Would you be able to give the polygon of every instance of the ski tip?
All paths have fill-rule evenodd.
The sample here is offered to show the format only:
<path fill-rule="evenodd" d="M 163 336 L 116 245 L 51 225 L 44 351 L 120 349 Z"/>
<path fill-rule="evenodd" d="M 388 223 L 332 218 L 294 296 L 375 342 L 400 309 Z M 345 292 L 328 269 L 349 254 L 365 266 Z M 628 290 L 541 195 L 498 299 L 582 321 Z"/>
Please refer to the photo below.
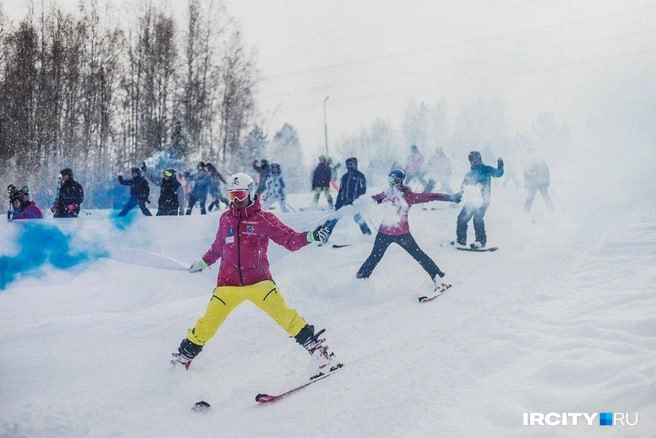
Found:
<path fill-rule="evenodd" d="M 202 412 L 207 410 L 212 406 L 207 402 L 203 400 L 202 400 L 197 402 L 196 402 L 192 408 L 192 410 L 198 412 Z"/>
<path fill-rule="evenodd" d="M 269 402 L 273 400 L 275 398 L 274 397 L 268 394 L 258 393 L 255 398 L 256 402 L 263 403 Z"/>
<path fill-rule="evenodd" d="M 420 302 L 420 303 L 426 300 L 429 297 L 423 296 L 422 297 L 418 297 L 418 302 Z"/>

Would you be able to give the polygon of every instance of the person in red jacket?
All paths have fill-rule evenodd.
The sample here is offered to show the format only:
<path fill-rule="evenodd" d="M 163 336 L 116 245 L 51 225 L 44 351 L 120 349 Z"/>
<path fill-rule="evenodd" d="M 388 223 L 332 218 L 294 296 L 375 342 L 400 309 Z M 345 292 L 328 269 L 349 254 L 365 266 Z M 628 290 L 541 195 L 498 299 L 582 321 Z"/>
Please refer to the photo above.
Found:
<path fill-rule="evenodd" d="M 249 300 L 265 312 L 312 355 L 319 368 L 319 373 L 332 371 L 339 366 L 324 339 L 320 337 L 325 330 L 316 331 L 297 311 L 287 305 L 270 272 L 267 252 L 269 239 L 293 252 L 325 237 L 326 231 L 322 225 L 309 232 L 296 232 L 281 222 L 273 213 L 261 210 L 260 202 L 255 192 L 256 187 L 252 178 L 244 173 L 237 173 L 228 180 L 229 209 L 221 215 L 215 240 L 205 254 L 189 268 L 189 272 L 198 272 L 221 259 L 217 283 L 205 313 L 182 341 L 171 363 L 188 369 L 192 361 L 214 335 L 227 316 L 245 300 Z"/>
<path fill-rule="evenodd" d="M 428 255 L 422 251 L 411 234 L 409 229 L 408 214 L 412 205 L 436 200 L 454 202 L 460 202 L 460 196 L 438 193 L 415 193 L 402 184 L 406 176 L 402 170 L 395 169 L 390 172 L 389 177 L 390 187 L 387 191 L 371 196 L 376 202 L 390 204 L 395 212 L 389 220 L 384 219 L 379 227 L 371 253 L 356 274 L 356 278 L 368 278 L 382 258 L 389 245 L 396 243 L 409 253 L 431 277 L 438 291 L 444 290 L 451 286 L 446 280 L 445 275 Z"/>

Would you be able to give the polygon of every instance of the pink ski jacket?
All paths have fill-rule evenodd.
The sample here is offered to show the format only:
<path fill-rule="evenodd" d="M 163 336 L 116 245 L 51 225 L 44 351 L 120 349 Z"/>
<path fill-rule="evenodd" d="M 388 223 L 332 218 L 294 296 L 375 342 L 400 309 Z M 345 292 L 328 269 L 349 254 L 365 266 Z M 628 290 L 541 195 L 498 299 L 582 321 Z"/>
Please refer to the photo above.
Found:
<path fill-rule="evenodd" d="M 378 230 L 382 234 L 398 236 L 410 233 L 408 218 L 408 214 L 411 206 L 418 203 L 423 203 L 436 200 L 443 201 L 450 201 L 449 195 L 438 193 L 415 193 L 409 190 L 404 192 L 396 189 L 391 189 L 372 196 L 375 201 L 379 203 L 389 203 L 395 208 L 396 214 L 392 217 L 384 218 Z"/>
<path fill-rule="evenodd" d="M 272 213 L 261 210 L 260 199 L 256 199 L 254 203 L 245 209 L 240 210 L 231 205 L 229 209 L 220 216 L 218 228 L 214 242 L 202 258 L 209 265 L 214 264 L 221 257 L 221 261 L 217 280 L 217 286 L 240 286 L 251 285 L 266 280 L 272 280 L 267 254 L 269 239 L 291 251 L 296 251 L 309 244 L 306 237 L 307 232 L 298 233 L 284 224 Z"/>

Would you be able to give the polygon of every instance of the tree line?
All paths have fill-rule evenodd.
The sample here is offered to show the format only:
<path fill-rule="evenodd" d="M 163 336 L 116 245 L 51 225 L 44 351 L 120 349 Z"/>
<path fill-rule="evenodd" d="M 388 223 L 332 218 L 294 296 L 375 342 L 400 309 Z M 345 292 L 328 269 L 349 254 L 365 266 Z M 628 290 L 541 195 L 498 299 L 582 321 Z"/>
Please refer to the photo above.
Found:
<path fill-rule="evenodd" d="M 186 17 L 179 18 L 149 2 L 144 3 L 138 15 L 122 22 L 113 18 L 117 12 L 95 0 L 81 2 L 75 12 L 70 13 L 53 6 L 37 11 L 34 7 L 17 23 L 11 23 L 0 11 L 0 172 L 12 182 L 28 180 L 37 185 L 41 182 L 50 185 L 62 167 L 71 167 L 79 175 L 86 175 L 86 185 L 101 185 L 158 151 L 167 150 L 181 160 L 203 159 L 232 165 L 231 160 L 251 160 L 253 152 L 244 148 L 255 129 L 255 103 L 252 90 L 258 77 L 254 56 L 243 42 L 239 25 L 230 18 L 223 4 L 215 1 L 188 0 Z"/>

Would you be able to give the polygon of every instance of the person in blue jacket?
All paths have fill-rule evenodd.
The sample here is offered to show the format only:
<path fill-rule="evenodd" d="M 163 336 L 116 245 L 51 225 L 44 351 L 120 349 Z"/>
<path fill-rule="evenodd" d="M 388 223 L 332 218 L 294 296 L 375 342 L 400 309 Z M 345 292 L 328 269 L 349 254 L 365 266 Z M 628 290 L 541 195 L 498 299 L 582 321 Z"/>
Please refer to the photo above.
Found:
<path fill-rule="evenodd" d="M 202 160 L 197 166 L 197 173 L 190 177 L 189 179 L 193 180 L 194 185 L 190 195 L 186 212 L 186 215 L 191 215 L 193 209 L 196 203 L 199 202 L 200 212 L 201 215 L 206 215 L 206 210 L 205 205 L 209 191 L 210 183 L 210 177 L 205 164 Z"/>
<path fill-rule="evenodd" d="M 487 237 L 485 228 L 484 217 L 490 202 L 491 194 L 491 177 L 501 177 L 504 173 L 503 169 L 504 165 L 502 158 L 498 158 L 497 163 L 497 168 L 483 164 L 480 152 L 476 151 L 471 151 L 468 157 L 472 169 L 465 176 L 461 186 L 460 194 L 463 198 L 464 205 L 457 218 L 456 241 L 457 246 L 466 247 L 467 243 L 467 234 L 468 222 L 473 216 L 473 221 L 476 241 L 469 246 L 475 249 L 485 248 L 487 241 Z M 475 188 L 473 191 L 467 190 L 472 187 Z"/>
<path fill-rule="evenodd" d="M 335 205 L 335 211 L 347 205 L 352 205 L 357 198 L 366 193 L 366 177 L 357 169 L 358 165 L 356 157 L 350 157 L 345 162 L 347 171 L 342 177 Z M 363 235 L 371 235 L 371 231 L 366 222 L 358 212 L 353 218 L 360 228 Z M 328 231 L 328 235 L 324 241 L 324 243 L 328 240 L 339 219 L 328 219 L 324 224 Z"/>

